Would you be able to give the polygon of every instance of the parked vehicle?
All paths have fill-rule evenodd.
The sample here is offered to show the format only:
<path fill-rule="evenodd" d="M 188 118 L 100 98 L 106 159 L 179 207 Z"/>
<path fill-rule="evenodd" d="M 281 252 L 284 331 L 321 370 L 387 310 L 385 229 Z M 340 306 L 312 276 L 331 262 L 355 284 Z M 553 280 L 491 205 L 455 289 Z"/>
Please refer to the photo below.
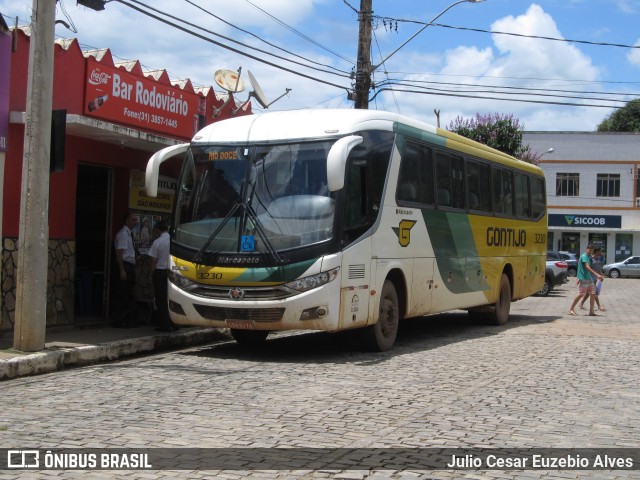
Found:
<path fill-rule="evenodd" d="M 612 278 L 618 278 L 624 276 L 640 276 L 640 256 L 632 256 L 623 261 L 606 265 L 602 269 L 604 275 L 607 275 Z"/>
<path fill-rule="evenodd" d="M 547 252 L 547 256 L 545 276 L 545 281 L 543 287 L 535 295 L 546 297 L 554 288 L 567 282 L 568 278 L 568 266 L 566 262 L 559 253 L 553 252 Z"/>
<path fill-rule="evenodd" d="M 568 267 L 567 273 L 569 277 L 575 277 L 577 274 L 578 259 L 576 254 L 566 251 L 559 251 L 558 253 L 562 256 L 567 263 Z"/>

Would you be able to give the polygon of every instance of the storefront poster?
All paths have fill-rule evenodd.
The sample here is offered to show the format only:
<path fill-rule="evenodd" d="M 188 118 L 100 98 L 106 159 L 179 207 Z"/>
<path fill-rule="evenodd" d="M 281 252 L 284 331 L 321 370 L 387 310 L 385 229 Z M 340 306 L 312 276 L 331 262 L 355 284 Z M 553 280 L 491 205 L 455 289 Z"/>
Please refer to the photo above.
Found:
<path fill-rule="evenodd" d="M 160 175 L 158 182 L 158 197 L 147 197 L 145 187 L 145 172 L 135 170 L 130 172 L 129 208 L 135 212 L 138 220 L 132 231 L 135 246 L 139 253 L 146 254 L 157 236 L 158 232 L 153 229 L 160 220 L 168 223 L 172 211 L 176 188 L 176 178 Z"/>
<path fill-rule="evenodd" d="M 7 148 L 7 141 L 9 118 L 9 93 L 10 77 L 11 55 L 11 45 L 12 39 L 11 34 L 0 29 L 0 152 L 6 152 Z"/>
<path fill-rule="evenodd" d="M 145 188 L 145 173 L 141 171 L 132 171 L 130 174 L 130 183 L 129 206 L 130 210 L 141 210 L 166 214 L 170 214 L 172 210 L 175 196 L 177 182 L 175 178 L 164 176 L 160 176 L 158 182 L 158 193 L 157 197 L 151 197 L 147 196 Z"/>
<path fill-rule="evenodd" d="M 131 74 L 123 70 L 104 65 L 88 59 L 85 86 L 84 113 L 89 116 L 183 138 L 191 138 L 198 128 L 200 103 L 200 98 L 197 94 L 185 91 L 173 86 L 159 84 L 153 80 Z"/>
<path fill-rule="evenodd" d="M 157 230 L 153 230 L 156 224 L 161 221 L 167 222 L 167 215 L 151 214 L 147 212 L 137 213 L 137 222 L 132 231 L 135 246 L 137 251 L 142 254 L 147 254 L 153 242 L 157 237 L 159 233 Z"/>

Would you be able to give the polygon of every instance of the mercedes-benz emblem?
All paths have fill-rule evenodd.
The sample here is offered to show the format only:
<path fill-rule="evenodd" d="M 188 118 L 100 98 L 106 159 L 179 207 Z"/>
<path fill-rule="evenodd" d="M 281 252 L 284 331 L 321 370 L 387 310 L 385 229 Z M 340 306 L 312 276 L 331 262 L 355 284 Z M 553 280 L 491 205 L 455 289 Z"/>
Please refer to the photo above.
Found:
<path fill-rule="evenodd" d="M 228 297 L 233 300 L 241 300 L 243 299 L 245 295 L 245 291 L 238 287 L 235 288 L 230 290 L 229 289 Z"/>

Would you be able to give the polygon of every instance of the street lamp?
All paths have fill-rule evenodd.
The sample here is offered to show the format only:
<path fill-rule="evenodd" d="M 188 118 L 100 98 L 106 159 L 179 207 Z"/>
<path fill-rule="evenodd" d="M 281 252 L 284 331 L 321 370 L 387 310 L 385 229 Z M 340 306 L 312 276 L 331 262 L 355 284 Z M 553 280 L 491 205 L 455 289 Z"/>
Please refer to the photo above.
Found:
<path fill-rule="evenodd" d="M 542 158 L 542 156 L 553 153 L 555 151 L 554 148 L 549 148 L 546 152 L 542 153 L 539 158 Z"/>

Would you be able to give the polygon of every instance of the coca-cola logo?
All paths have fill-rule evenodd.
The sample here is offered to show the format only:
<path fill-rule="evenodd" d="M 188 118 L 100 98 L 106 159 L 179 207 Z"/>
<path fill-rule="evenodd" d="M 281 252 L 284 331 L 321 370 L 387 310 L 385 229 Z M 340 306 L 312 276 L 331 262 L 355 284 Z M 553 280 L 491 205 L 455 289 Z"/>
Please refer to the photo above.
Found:
<path fill-rule="evenodd" d="M 93 85 L 107 84 L 111 76 L 106 73 L 101 71 L 101 70 L 96 68 L 90 73 L 88 82 Z"/>

